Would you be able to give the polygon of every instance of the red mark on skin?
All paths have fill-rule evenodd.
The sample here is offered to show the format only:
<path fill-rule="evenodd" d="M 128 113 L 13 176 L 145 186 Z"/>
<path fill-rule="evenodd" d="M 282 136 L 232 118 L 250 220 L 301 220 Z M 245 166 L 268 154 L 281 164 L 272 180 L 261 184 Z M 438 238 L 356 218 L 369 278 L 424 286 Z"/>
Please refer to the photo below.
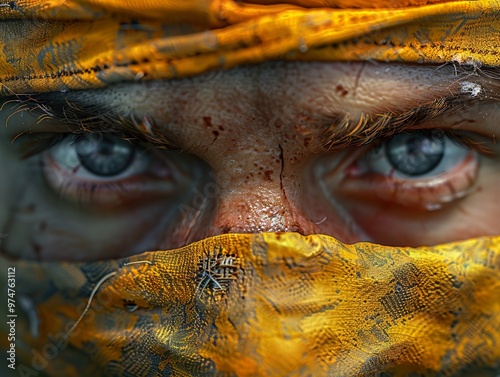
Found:
<path fill-rule="evenodd" d="M 213 128 L 213 125 L 211 121 L 211 117 L 203 117 L 204 127 L 207 128 Z"/>
<path fill-rule="evenodd" d="M 340 85 L 337 85 L 335 89 L 336 89 L 336 91 L 340 96 L 344 97 L 348 94 L 350 93 L 343 87 L 343 86 L 339 84 Z"/>
<path fill-rule="evenodd" d="M 205 129 L 210 128 L 214 128 L 216 127 L 212 124 L 211 117 L 203 117 L 203 126 Z M 219 126 L 218 127 L 219 130 L 214 130 L 212 132 L 214 136 L 214 141 L 213 139 L 212 143 L 216 141 L 220 134 L 220 132 L 218 131 L 223 131 L 225 127 Z"/>
<path fill-rule="evenodd" d="M 272 170 L 266 170 L 265 172 L 264 170 L 265 179 L 269 181 L 272 181 L 272 177 L 270 176 L 274 173 L 273 172 Z"/>

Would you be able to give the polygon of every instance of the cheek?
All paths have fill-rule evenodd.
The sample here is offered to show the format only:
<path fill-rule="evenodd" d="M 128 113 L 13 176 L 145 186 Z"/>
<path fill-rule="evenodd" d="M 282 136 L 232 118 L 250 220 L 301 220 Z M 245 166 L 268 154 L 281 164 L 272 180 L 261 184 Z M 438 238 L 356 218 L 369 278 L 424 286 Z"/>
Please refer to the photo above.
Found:
<path fill-rule="evenodd" d="M 51 208 L 42 203 L 48 199 L 40 196 L 36 199 L 37 205 L 26 206 L 21 205 L 13 219 L 15 225 L 10 230 L 6 249 L 9 254 L 29 259 L 42 260 L 60 260 L 87 261 L 105 259 L 112 259 L 164 248 L 178 247 L 183 243 L 177 241 L 185 235 L 178 232 L 182 220 L 181 215 L 178 211 L 178 205 L 155 203 L 154 206 L 123 212 L 118 216 L 114 215 L 100 216 L 95 214 L 71 213 L 65 208 L 56 207 Z M 195 225 L 190 223 L 186 225 L 185 231 L 191 230 Z"/>
<path fill-rule="evenodd" d="M 89 260 L 106 259 L 125 255 L 135 250 L 135 245 L 147 235 L 161 214 L 158 210 L 146 214 L 144 209 L 140 211 L 124 213 L 120 216 L 97 216 L 74 210 L 63 202 L 55 203 L 50 194 L 45 194 L 38 187 L 39 191 L 28 190 L 18 203 L 18 207 L 12 218 L 13 224 L 10 230 L 6 248 L 8 253 L 28 259 L 45 260 Z"/>
<path fill-rule="evenodd" d="M 404 203 L 398 202 L 391 196 L 382 197 L 376 194 L 371 185 L 353 192 L 342 185 L 342 174 L 338 174 L 340 163 L 329 157 L 320 161 L 327 174 L 317 174 L 317 182 L 324 185 L 322 193 L 315 196 L 327 198 L 324 204 L 310 205 L 310 210 L 320 221 L 326 216 L 348 225 L 350 233 L 359 235 L 355 241 L 368 240 L 376 243 L 394 246 L 413 246 L 432 245 L 485 236 L 494 236 L 500 234 L 500 224 L 496 218 L 500 210 L 500 177 L 497 173 L 499 158 L 491 159 L 481 158 L 477 174 L 464 192 L 469 194 L 464 197 L 442 205 L 441 209 L 430 211 L 422 207 L 409 206 Z M 326 234 L 334 234 L 330 221 L 320 225 Z M 371 180 L 360 175 L 360 180 Z"/>
<path fill-rule="evenodd" d="M 11 179 L 8 186 L 0 185 L 3 202 L 10 194 L 11 200 L 6 200 L 13 206 L 1 206 L 0 217 L 3 221 L 4 229 L 7 236 L 2 244 L 6 252 L 12 256 L 38 260 L 94 260 L 116 258 L 158 249 L 160 245 L 169 248 L 181 246 L 184 235 L 177 230 L 184 225 L 189 226 L 186 231 L 190 231 L 194 223 L 183 224 L 183 209 L 201 206 L 193 197 L 193 187 L 183 185 L 182 190 L 172 197 L 134 206 L 123 206 L 113 211 L 104 211 L 94 207 L 91 211 L 85 204 L 70 203 L 47 186 L 41 172 L 33 161 L 25 161 L 18 163 L 13 158 L 7 166 L 16 168 L 11 177 L 17 177 L 19 181 L 15 185 Z"/>
<path fill-rule="evenodd" d="M 389 203 L 383 203 L 376 200 L 351 203 L 345 207 L 356 224 L 361 227 L 374 242 L 386 245 L 397 246 L 409 246 L 416 247 L 424 245 L 432 245 L 485 236 L 494 236 L 500 234 L 500 224 L 496 220 L 500 211 L 500 204 L 497 187 L 500 182 L 496 182 L 497 186 L 493 186 L 450 204 L 441 210 L 434 212 L 416 211 L 397 205 Z"/>

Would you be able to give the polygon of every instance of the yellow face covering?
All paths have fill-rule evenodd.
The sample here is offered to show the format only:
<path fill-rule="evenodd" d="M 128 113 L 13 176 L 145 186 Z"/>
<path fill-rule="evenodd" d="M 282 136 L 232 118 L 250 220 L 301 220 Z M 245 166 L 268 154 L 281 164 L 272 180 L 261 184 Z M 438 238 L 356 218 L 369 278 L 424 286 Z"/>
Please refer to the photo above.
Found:
<path fill-rule="evenodd" d="M 268 233 L 255 235 L 233 234 L 209 238 L 176 250 L 150 252 L 121 260 L 87 263 L 42 263 L 1 259 L 0 280 L 5 282 L 14 270 L 19 317 L 16 323 L 17 374 L 23 376 L 191 376 L 195 375 L 248 376 L 375 376 L 380 375 L 497 376 L 500 369 L 500 238 L 485 238 L 427 248 L 391 248 L 365 243 L 345 245 L 328 236 Z M 500 1 L 460 1 L 308 1 L 304 0 L 236 2 L 224 0 L 142 1 L 96 0 L 36 1 L 0 1 L 0 95 L 93 88 L 126 81 L 183 77 L 211 70 L 274 59 L 289 60 L 367 60 L 500 66 Z M 2 348 L 9 350 L 9 323 L 0 325 Z"/>
<path fill-rule="evenodd" d="M 346 245 L 328 236 L 266 233 L 258 235 L 231 234 L 209 238 L 177 250 L 150 252 L 122 260 L 93 263 L 38 263 L 6 261 L 5 265 L 16 267 L 18 297 L 30 298 L 31 321 L 18 322 L 18 332 L 22 340 L 18 368 L 27 376 L 41 369 L 50 376 L 189 376 L 198 375 L 265 376 L 374 376 L 384 372 L 388 375 L 496 376 L 500 366 L 500 238 L 487 238 L 430 248 L 391 248 L 365 243 Z"/>

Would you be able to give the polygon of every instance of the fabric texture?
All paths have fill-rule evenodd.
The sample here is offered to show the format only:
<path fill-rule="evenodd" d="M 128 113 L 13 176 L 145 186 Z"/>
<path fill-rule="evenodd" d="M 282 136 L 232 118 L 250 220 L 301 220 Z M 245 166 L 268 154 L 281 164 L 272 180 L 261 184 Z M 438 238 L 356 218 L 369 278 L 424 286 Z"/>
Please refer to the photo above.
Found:
<path fill-rule="evenodd" d="M 226 68 L 273 59 L 296 60 L 371 60 L 429 63 L 451 62 L 495 66 L 500 65 L 500 0 L 450 1 L 397 0 L 367 1 L 328 0 L 258 1 L 205 0 L 173 1 L 65 0 L 0 0 L 0 95 L 99 87 L 123 81 L 178 78 L 198 74 L 214 69 Z"/>
<path fill-rule="evenodd" d="M 346 245 L 326 235 L 268 234 L 231 234 L 209 238 L 176 250 L 149 252 L 126 259 L 87 263 L 45 263 L 9 260 L 1 255 L 0 265 L 16 268 L 17 298 L 26 314 L 17 321 L 18 374 L 26 376 L 169 376 L 217 375 L 222 376 L 497 376 L 500 369 L 500 238 L 483 238 L 426 248 L 393 248 L 364 243 Z M 164 1 L 78 0 L 0 0 L 0 95 L 96 88 L 119 82 L 187 77 L 212 70 L 275 59 L 328 61 L 371 60 L 417 63 L 446 63 L 500 66 L 500 2 L 495 0 L 460 1 L 390 0 L 323 0 L 255 1 L 201 0 Z M 0 345 L 5 348 L 8 328 L 1 323 Z M 1 268 L 0 280 L 7 281 L 7 269 Z"/>
<path fill-rule="evenodd" d="M 22 341 L 35 347 L 25 349 L 17 369 L 36 371 L 39 365 L 50 376 L 187 376 L 206 375 L 239 376 L 377 376 L 381 374 L 394 376 L 429 375 L 452 376 L 496 376 L 500 366 L 500 237 L 478 239 L 430 248 L 391 248 L 365 243 L 346 245 L 328 236 L 302 236 L 295 233 L 231 234 L 209 238 L 176 250 L 151 252 L 118 261 L 86 263 L 43 263 L 2 260 L 1 264 L 17 267 L 18 295 L 29 298 L 38 311 L 39 324 L 24 322 L 18 328 Z M 90 298 L 89 311 L 84 311 Z"/>

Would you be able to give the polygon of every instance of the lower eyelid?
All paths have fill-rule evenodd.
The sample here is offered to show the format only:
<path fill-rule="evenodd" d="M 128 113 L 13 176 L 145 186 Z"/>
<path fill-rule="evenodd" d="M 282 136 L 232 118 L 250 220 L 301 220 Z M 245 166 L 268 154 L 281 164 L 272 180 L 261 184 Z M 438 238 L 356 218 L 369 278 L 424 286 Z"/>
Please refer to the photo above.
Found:
<path fill-rule="evenodd" d="M 42 158 L 42 167 L 47 184 L 57 193 L 62 196 L 67 200 L 78 203 L 89 205 L 114 207 L 126 204 L 132 204 L 136 201 L 143 205 L 149 200 L 153 201 L 166 196 L 175 188 L 175 183 L 172 177 L 168 179 L 164 176 L 160 179 L 149 172 L 137 175 L 124 179 L 116 181 L 91 181 L 78 179 L 69 171 L 62 168 L 53 160 L 50 157 Z"/>
<path fill-rule="evenodd" d="M 374 173 L 359 175 L 353 175 L 347 174 L 337 187 L 337 194 L 343 197 L 365 201 L 367 193 L 381 200 L 401 205 L 401 206 L 430 211 L 438 210 L 448 203 L 460 199 L 474 191 L 474 184 L 478 170 L 478 158 L 477 153 L 471 152 L 465 159 L 452 170 L 444 174 L 439 175 L 431 179 L 421 180 L 402 180 Z"/>

